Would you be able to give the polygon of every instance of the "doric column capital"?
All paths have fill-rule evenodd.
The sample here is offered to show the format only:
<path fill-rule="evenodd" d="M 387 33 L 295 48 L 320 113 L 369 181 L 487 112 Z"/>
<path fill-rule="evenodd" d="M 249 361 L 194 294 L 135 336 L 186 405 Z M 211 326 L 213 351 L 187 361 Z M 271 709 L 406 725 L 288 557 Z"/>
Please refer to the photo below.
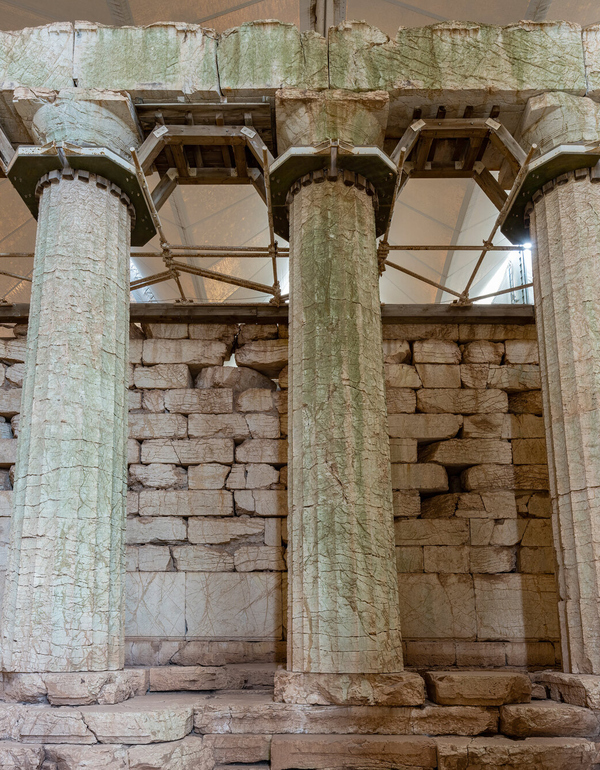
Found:
<path fill-rule="evenodd" d="M 19 146 L 10 164 L 7 175 L 36 219 L 38 215 L 40 180 L 55 181 L 66 171 L 65 178 L 74 179 L 78 171 L 87 172 L 88 177 L 119 189 L 119 195 L 129 200 L 132 226 L 132 245 L 144 245 L 156 232 L 132 162 L 131 148 L 138 147 L 142 139 L 131 99 L 128 95 L 112 91 L 72 89 L 54 91 L 17 88 L 14 94 L 15 108 L 25 122 L 36 146 Z"/>
<path fill-rule="evenodd" d="M 530 240 L 528 215 L 533 201 L 537 200 L 558 185 L 574 180 L 590 177 L 592 181 L 600 181 L 600 170 L 597 166 L 600 159 L 600 104 L 589 98 L 554 92 L 530 98 L 514 138 L 525 148 L 534 144 L 538 146 L 539 153 L 532 162 L 521 189 L 513 203 L 501 232 L 514 243 Z"/>

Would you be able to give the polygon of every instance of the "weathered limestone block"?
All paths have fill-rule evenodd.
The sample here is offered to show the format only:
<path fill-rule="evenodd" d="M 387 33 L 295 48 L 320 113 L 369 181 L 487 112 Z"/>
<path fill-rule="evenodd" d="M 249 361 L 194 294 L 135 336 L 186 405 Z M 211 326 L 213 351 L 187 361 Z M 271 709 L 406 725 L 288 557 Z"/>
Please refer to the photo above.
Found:
<path fill-rule="evenodd" d="M 423 679 L 417 674 L 407 672 L 380 675 L 311 673 L 284 671 L 275 671 L 275 680 L 274 701 L 278 702 L 314 705 L 395 706 L 422 705 L 425 699 L 425 687 Z"/>
<path fill-rule="evenodd" d="M 520 519 L 498 520 L 472 520 L 470 524 L 471 544 L 475 546 L 513 546 L 521 542 L 528 523 L 526 520 Z"/>
<path fill-rule="evenodd" d="M 531 738 L 519 741 L 500 736 L 471 739 L 459 738 L 443 738 L 438 740 L 438 770 L 495 770 L 499 768 L 506 770 L 537 770 L 541 767 L 545 770 L 590 770 L 595 760 L 595 746 L 593 742 L 579 738 Z"/>
<path fill-rule="evenodd" d="M 404 463 L 400 464 L 396 463 L 391 466 L 391 471 L 392 489 L 397 490 L 418 490 L 421 492 L 442 492 L 448 490 L 448 479 L 446 471 L 442 466 L 432 463 Z"/>
<path fill-rule="evenodd" d="M 0 744 L 0 766 L 6 770 L 40 770 L 45 758 L 44 746 L 29 746 L 21 744 L 17 742 L 3 741 Z"/>
<path fill-rule="evenodd" d="M 422 518 L 446 518 L 453 516 L 460 518 L 491 518 L 504 519 L 517 517 L 517 511 L 514 493 L 506 491 L 495 491 L 497 492 L 467 493 L 457 493 L 432 497 L 422 501 Z"/>
<path fill-rule="evenodd" d="M 416 368 L 408 364 L 390 364 L 386 363 L 384 368 L 385 374 L 385 381 L 386 389 L 395 388 L 409 388 L 416 389 L 422 386 L 421 379 L 417 373 Z"/>
<path fill-rule="evenodd" d="M 461 437 L 465 439 L 470 438 L 484 439 L 497 438 L 510 438 L 508 425 L 509 417 L 505 414 L 494 414 L 470 415 L 464 418 L 463 427 L 461 433 Z"/>
<path fill-rule="evenodd" d="M 536 680 L 549 688 L 551 698 L 555 700 L 597 711 L 600 709 L 600 679 L 597 675 L 573 674 L 551 671 L 545 671 L 535 676 Z"/>
<path fill-rule="evenodd" d="M 501 389 L 510 393 L 524 391 L 540 389 L 541 385 L 539 366 L 535 364 L 513 364 L 515 365 L 497 366 L 491 365 L 489 370 L 488 387 Z"/>
<path fill-rule="evenodd" d="M 388 418 L 389 435 L 393 438 L 412 438 L 422 441 L 431 441 L 447 439 L 455 437 L 463 424 L 463 419 L 461 415 L 434 414 L 390 414 Z"/>
<path fill-rule="evenodd" d="M 395 536 L 397 545 L 422 545 L 453 546 L 467 544 L 469 539 L 469 522 L 465 520 L 450 520 L 396 519 L 395 524 Z"/>
<path fill-rule="evenodd" d="M 187 436 L 188 421 L 184 415 L 178 414 L 152 414 L 134 413 L 129 415 L 129 425 L 128 432 L 129 438 L 141 440 L 146 439 L 183 438 Z"/>
<path fill-rule="evenodd" d="M 400 413 L 414 413 L 416 405 L 416 395 L 414 390 L 406 388 L 398 388 L 386 387 L 386 399 L 388 415 Z"/>
<path fill-rule="evenodd" d="M 177 463 L 185 466 L 194 464 L 207 463 L 217 463 L 228 464 L 234 461 L 234 443 L 232 438 L 193 438 L 181 440 L 173 440 L 169 438 L 156 438 L 158 439 L 143 441 L 141 455 L 143 463 Z M 155 417 L 183 417 L 180 415 L 155 415 Z M 228 417 L 232 415 L 213 415 L 214 419 L 221 417 Z M 191 418 L 200 416 L 192 414 Z"/>
<path fill-rule="evenodd" d="M 12 438 L 0 438 L 0 467 L 9 467 L 15 464 L 17 453 L 17 440 Z"/>
<path fill-rule="evenodd" d="M 535 737 L 554 737 L 558 736 L 595 737 L 599 732 L 598 717 L 591 710 L 577 706 L 549 701 L 541 701 L 532 703 L 503 706 L 500 710 L 500 731 L 505 735 L 518 738 Z"/>
<path fill-rule="evenodd" d="M 423 550 L 424 566 L 424 572 L 431 573 L 465 573 L 469 572 L 469 548 L 466 546 L 425 546 Z"/>
<path fill-rule="evenodd" d="M 409 341 L 431 339 L 459 340 L 458 324 L 447 324 L 409 323 L 407 324 L 383 324 L 382 330 L 383 340 L 405 340 Z"/>
<path fill-rule="evenodd" d="M 396 547 L 396 564 L 398 573 L 416 573 L 424 571 L 424 565 L 423 548 L 419 546 L 416 547 L 411 546 L 407 547 Z"/>
<path fill-rule="evenodd" d="M 141 490 L 139 498 L 139 512 L 141 516 L 229 516 L 233 514 L 233 496 L 231 492 L 224 490 L 204 490 L 200 491 L 174 490 Z"/>
<path fill-rule="evenodd" d="M 500 667 L 504 668 L 506 665 L 506 644 L 502 642 L 478 642 L 458 641 L 456 644 L 456 665 L 460 667 L 470 667 L 483 668 Z"/>
<path fill-rule="evenodd" d="M 506 639 L 558 639 L 558 625 L 555 582 L 553 575 L 509 574 L 502 575 L 474 575 L 474 581 L 477 612 L 478 638 L 483 640 Z"/>
<path fill-rule="evenodd" d="M 416 439 L 390 439 L 390 459 L 392 463 L 417 463 L 417 449 L 418 445 Z"/>
<path fill-rule="evenodd" d="M 191 543 L 214 544 L 224 544 L 240 538 L 257 535 L 262 535 L 265 530 L 266 521 L 245 516 L 237 517 L 230 519 L 224 519 L 206 520 L 198 518 L 190 518 L 188 525 L 188 538 Z"/>
<path fill-rule="evenodd" d="M 22 391 L 19 387 L 14 389 L 6 390 L 0 390 L 0 415 L 7 417 L 11 417 L 20 413 L 21 409 L 21 399 Z"/>
<path fill-rule="evenodd" d="M 216 437 L 229 438 L 240 440 L 250 438 L 250 432 L 247 421 L 244 415 L 236 413 L 230 414 L 194 414 L 189 416 L 189 435 L 193 438 L 212 438 Z"/>
<path fill-rule="evenodd" d="M 403 574 L 399 582 L 400 610 L 404 638 L 410 639 L 467 639 L 474 638 L 477 632 L 477 619 L 472 577 L 470 575 L 430 574 Z"/>
<path fill-rule="evenodd" d="M 488 363 L 497 365 L 501 364 L 505 348 L 504 343 L 496 343 L 486 340 L 479 340 L 462 345 L 462 364 L 477 364 Z"/>
<path fill-rule="evenodd" d="M 488 387 L 489 372 L 490 364 L 463 364 L 459 367 L 460 371 L 460 378 L 462 387 L 466 389 L 484 389 Z"/>
<path fill-rule="evenodd" d="M 173 548 L 173 558 L 176 569 L 183 572 L 192 572 L 196 571 L 209 572 L 218 572 L 233 571 L 234 567 L 234 557 L 230 554 L 200 545 L 186 545 L 184 546 L 178 546 Z"/>
<path fill-rule="evenodd" d="M 391 110 L 402 127 L 410 123 L 413 109 L 427 99 L 448 105 L 454 117 L 458 117 L 465 90 L 472 91 L 471 102 L 479 114 L 488 114 L 492 104 L 500 105 L 506 118 L 539 91 L 561 91 L 578 95 L 584 94 L 586 87 L 580 26 L 564 22 L 520 22 L 504 27 L 452 21 L 419 28 L 400 28 L 394 41 L 364 22 L 344 22 L 329 33 L 330 87 L 361 91 L 383 89 L 390 92 Z M 515 130 L 516 116 L 508 125 L 509 130 Z M 489 89 L 490 82 L 494 83 L 493 94 Z M 436 117 L 434 111 L 427 117 Z"/>
<path fill-rule="evenodd" d="M 186 470 L 174 464 L 155 463 L 148 465 L 130 465 L 129 470 L 130 484 L 141 484 L 144 486 L 158 489 L 169 488 L 169 487 L 182 488 L 187 486 L 187 475 Z"/>
<path fill-rule="evenodd" d="M 278 382 L 281 389 L 288 389 L 289 385 L 289 365 L 285 365 L 280 372 L 278 378 Z"/>
<path fill-rule="evenodd" d="M 327 41 L 314 32 L 300 33 L 296 25 L 283 23 L 275 20 L 249 22 L 227 31 L 221 36 L 217 51 L 220 86 L 225 95 L 246 96 L 268 93 L 273 96 L 279 88 L 326 89 L 329 85 L 328 80 Z"/>
<path fill-rule="evenodd" d="M 251 388 L 240 393 L 236 399 L 236 403 L 235 407 L 237 411 L 244 412 L 259 412 L 270 411 L 274 408 L 273 391 L 262 388 Z"/>
<path fill-rule="evenodd" d="M 152 694 L 138 697 L 114 706 L 84 706 L 80 710 L 85 722 L 97 737 L 99 742 L 104 743 L 144 744 L 180 740 L 191 732 L 193 725 L 193 711 L 194 699 L 192 695 L 171 693 L 167 696 Z"/>
<path fill-rule="evenodd" d="M 505 489 L 522 490 L 547 490 L 549 485 L 547 465 L 530 465 L 516 466 L 492 464 L 472 466 L 464 471 L 461 476 L 463 487 L 469 491 Z"/>
<path fill-rule="evenodd" d="M 222 489 L 231 470 L 230 466 L 217 463 L 205 463 L 195 466 L 190 466 L 188 470 L 188 485 L 189 489 Z"/>
<path fill-rule="evenodd" d="M 516 439 L 534 439 L 545 438 L 545 431 L 543 418 L 532 414 L 511 414 L 509 417 L 509 425 L 507 438 Z"/>
<path fill-rule="evenodd" d="M 10 366 L 6 369 L 6 380 L 15 385 L 19 387 L 22 386 L 25 373 L 25 364 L 21 363 Z M 1 381 L 0 384 L 4 384 Z"/>
<path fill-rule="evenodd" d="M 46 674 L 42 677 L 46 696 L 51 705 L 56 706 L 68 705 L 113 704 L 127 700 L 132 697 L 145 694 L 148 688 L 148 676 L 146 671 L 142 669 L 130 669 L 125 671 L 105 673 L 89 673 L 83 672 L 76 675 L 72 673 L 58 674 Z M 10 684 L 13 697 L 15 696 L 15 679 L 32 675 L 21 674 L 5 675 L 5 683 Z M 6 677 L 11 677 L 8 683 Z"/>
<path fill-rule="evenodd" d="M 191 735 L 177 741 L 152 745 L 129 747 L 128 752 L 129 770 L 209 770 L 213 763 L 211 752 L 209 748 L 205 748 L 201 737 Z"/>
<path fill-rule="evenodd" d="M 231 367 L 215 366 L 203 368 L 195 379 L 195 387 L 200 389 L 211 388 L 219 388 L 230 389 L 235 397 L 247 389 L 258 388 L 276 390 L 276 384 L 269 378 L 257 371 L 246 367 Z"/>
<path fill-rule="evenodd" d="M 165 391 L 164 398 L 165 408 L 172 413 L 191 414 L 195 413 L 216 414 L 225 414 L 233 411 L 233 391 L 227 388 L 183 389 L 176 389 Z M 150 371 L 159 368 L 159 366 L 148 369 Z"/>
<path fill-rule="evenodd" d="M 514 571 L 517 563 L 517 554 L 514 548 L 503 546 L 497 546 L 495 547 L 475 547 L 470 549 L 469 554 L 469 571 L 473 573 L 483 573 L 494 574 Z M 520 571 L 530 572 L 534 570 L 525 570 L 521 568 L 521 560 L 519 560 Z"/>
<path fill-rule="evenodd" d="M 272 740 L 271 759 L 271 770 L 286 770 L 291 767 L 300 770 L 306 768 L 316 769 L 337 767 L 341 761 L 344 767 L 351 768 L 364 767 L 366 762 L 373 767 L 424 768 L 437 768 L 437 754 L 435 742 L 431 738 L 410 736 L 373 736 L 365 737 L 309 735 L 299 737 L 288 735 L 275 735 Z"/>
<path fill-rule="evenodd" d="M 64 744 L 62 745 L 52 745 L 44 747 L 47 761 L 42 766 L 43 770 L 47 767 L 63 770 L 81 770 L 91 768 L 102 770 L 129 770 L 130 766 L 128 762 L 127 748 L 123 746 L 81 746 Z"/>
<path fill-rule="evenodd" d="M 287 440 L 257 439 L 247 439 L 235 448 L 235 460 L 239 463 L 265 463 L 279 465 L 287 463 Z"/>
<path fill-rule="evenodd" d="M 287 492 L 283 490 L 265 490 L 258 489 L 254 490 L 235 490 L 234 495 L 235 506 L 237 515 L 247 513 L 257 516 L 286 516 L 288 511 L 288 503 Z"/>
<path fill-rule="evenodd" d="M 97 738 L 89 728 L 83 719 L 80 709 L 67 707 L 53 708 L 41 706 L 22 706 L 21 718 L 17 727 L 18 737 L 22 742 L 37 744 L 41 743 L 52 744 L 68 743 L 91 744 L 97 743 Z M 7 708 L 15 708 L 15 705 L 11 704 Z"/>
<path fill-rule="evenodd" d="M 238 345 L 244 345 L 250 342 L 258 340 L 269 340 L 281 338 L 286 338 L 287 335 L 279 335 L 279 328 L 277 324 L 249 323 L 244 323 L 239 326 L 238 341 Z"/>
<path fill-rule="evenodd" d="M 458 346 L 455 342 L 434 339 L 432 340 L 423 340 L 415 341 L 413 351 L 413 358 L 415 363 L 446 364 L 460 364 L 461 360 L 461 352 Z"/>
<path fill-rule="evenodd" d="M 420 462 L 433 462 L 455 467 L 485 463 L 510 464 L 512 460 L 511 442 L 491 439 L 455 439 L 431 444 L 420 450 Z"/>
<path fill-rule="evenodd" d="M 426 672 L 425 677 L 429 698 L 440 705 L 460 705 L 499 706 L 503 704 L 528 703 L 531 699 L 531 682 L 527 674 L 515 672 L 473 671 L 447 672 L 443 671 Z"/>
<path fill-rule="evenodd" d="M 516 414 L 524 414 L 543 415 L 542 404 L 542 396 L 540 391 L 530 391 L 532 392 L 513 393 L 509 395 L 509 412 Z"/>
<path fill-rule="evenodd" d="M 221 365 L 228 356 L 229 348 L 225 343 L 217 341 L 193 340 L 189 339 L 177 340 L 147 339 L 143 341 L 143 352 L 142 357 L 143 363 L 147 365 L 160 364 L 170 364 L 185 363 L 197 369 L 210 366 Z"/>
<path fill-rule="evenodd" d="M 169 389 L 182 389 L 191 387 L 192 381 L 189 367 L 184 363 L 171 363 L 169 364 L 158 364 L 155 366 L 136 366 L 134 370 L 134 383 L 136 388 Z"/>
<path fill-rule="evenodd" d="M 140 547 L 128 546 L 127 551 L 128 565 L 130 559 L 130 554 L 134 551 L 133 562 L 136 569 L 132 570 L 128 567 L 128 571 L 143 571 L 148 572 L 161 571 L 165 571 L 169 569 L 171 565 L 171 553 L 167 546 L 144 545 Z"/>
<path fill-rule="evenodd" d="M 508 396 L 504 391 L 496 389 L 481 390 L 475 389 L 428 389 L 417 392 L 417 409 L 422 412 L 437 413 L 473 414 L 484 413 L 498 413 L 508 411 Z"/>
<path fill-rule="evenodd" d="M 270 415 L 258 413 L 251 413 L 246 415 L 246 419 L 251 437 L 255 439 L 275 439 L 280 437 L 281 431 L 281 423 L 279 415 Z M 284 420 L 287 426 L 287 415 Z"/>
<path fill-rule="evenodd" d="M 521 547 L 519 550 L 519 572 L 528 573 L 545 573 L 554 574 L 555 570 L 555 560 L 554 549 L 551 547 Z"/>
<path fill-rule="evenodd" d="M 242 735 L 214 734 L 205 736 L 203 740 L 204 746 L 210 749 L 213 758 L 216 763 L 228 764 L 234 762 L 254 762 L 269 761 L 271 753 L 271 735 Z"/>
<path fill-rule="evenodd" d="M 268 488 L 275 484 L 279 483 L 280 479 L 280 473 L 277 469 L 270 465 L 264 464 L 249 464 L 245 466 L 245 488 L 250 489 L 255 489 Z"/>
<path fill-rule="evenodd" d="M 228 345 L 232 344 L 240 328 L 239 324 L 228 324 L 207 323 L 203 324 L 189 324 L 188 327 L 189 338 L 194 339 L 215 340 L 227 343 Z"/>
<path fill-rule="evenodd" d="M 278 519 L 267 519 L 265 522 L 265 528 L 264 541 L 266 546 L 276 546 L 278 547 L 282 545 L 283 537 L 283 533 L 282 520 Z M 287 535 L 286 540 L 287 542 Z"/>
<path fill-rule="evenodd" d="M 410 363 L 411 357 L 411 349 L 409 343 L 405 340 L 384 340 L 383 343 L 384 363 Z"/>
<path fill-rule="evenodd" d="M 504 342 L 509 339 L 518 339 L 537 340 L 537 329 L 534 323 L 522 325 L 523 324 L 509 324 L 505 325 L 493 324 L 472 323 L 459 325 L 457 338 L 462 342 L 468 342 L 476 340 L 482 340 L 498 342 Z"/>
<path fill-rule="evenodd" d="M 248 343 L 236 349 L 235 354 L 236 361 L 239 365 L 248 367 L 256 370 L 269 377 L 277 378 L 284 366 L 288 364 L 288 341 L 285 339 L 277 339 L 275 340 L 261 340 Z"/>
<path fill-rule="evenodd" d="M 419 516 L 421 507 L 420 502 L 420 496 L 418 492 L 413 490 L 409 491 L 393 491 L 393 508 L 395 517 L 415 517 Z"/>
<path fill-rule="evenodd" d="M 424 364 L 416 364 L 416 369 L 422 383 L 422 386 L 426 388 L 461 388 L 461 367 L 456 365 L 440 364 Z"/>
<path fill-rule="evenodd" d="M 75 29 L 74 65 L 73 75 L 80 88 L 106 88 L 129 92 L 132 96 L 150 100 L 176 100 L 183 93 L 188 100 L 218 99 L 217 41 L 213 32 L 194 24 L 164 22 L 142 27 L 110 27 L 88 22 L 76 22 Z"/>
<path fill-rule="evenodd" d="M 283 553 L 283 548 L 264 545 L 251 545 L 241 547 L 236 550 L 233 557 L 236 571 L 241 572 L 266 571 L 286 571 L 286 565 Z"/>
<path fill-rule="evenodd" d="M 186 536 L 186 524 L 184 520 L 177 517 L 169 516 L 155 516 L 151 517 L 132 517 L 127 520 L 126 540 L 127 544 L 178 541 L 185 540 Z"/>
<path fill-rule="evenodd" d="M 186 576 L 186 617 L 187 633 L 191 636 L 205 637 L 252 638 L 280 638 L 282 629 L 282 608 L 281 577 L 279 572 L 252 572 L 250 573 L 191 573 Z"/>
<path fill-rule="evenodd" d="M 539 364 L 539 354 L 537 341 L 533 340 L 507 340 L 505 343 L 505 364 Z"/>
<path fill-rule="evenodd" d="M 126 591 L 125 622 L 126 634 L 130 637 L 153 637 L 164 638 L 185 636 L 186 631 L 185 574 L 174 572 L 127 572 Z"/>
<path fill-rule="evenodd" d="M 187 323 L 146 323 L 142 324 L 143 332 L 140 332 L 140 338 L 184 339 L 189 337 Z"/>

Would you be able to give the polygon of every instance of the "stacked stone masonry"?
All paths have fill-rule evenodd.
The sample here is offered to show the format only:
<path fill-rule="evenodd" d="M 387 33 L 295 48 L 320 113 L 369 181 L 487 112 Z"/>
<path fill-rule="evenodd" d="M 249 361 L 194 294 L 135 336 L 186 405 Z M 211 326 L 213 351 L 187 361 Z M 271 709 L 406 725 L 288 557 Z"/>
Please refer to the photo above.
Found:
<path fill-rule="evenodd" d="M 130 341 L 126 619 L 126 656 L 129 665 L 199 664 L 285 661 L 287 505 L 287 326 L 154 324 L 133 327 Z M 443 325 L 417 324 L 383 326 L 400 604 L 405 662 L 408 667 L 556 667 L 560 664 L 550 507 L 535 326 Z M 26 329 L 17 328 L 18 337 L 1 341 L 0 415 L 4 418 L 0 443 L 2 569 L 5 565 L 11 506 L 11 481 L 16 452 Z"/>

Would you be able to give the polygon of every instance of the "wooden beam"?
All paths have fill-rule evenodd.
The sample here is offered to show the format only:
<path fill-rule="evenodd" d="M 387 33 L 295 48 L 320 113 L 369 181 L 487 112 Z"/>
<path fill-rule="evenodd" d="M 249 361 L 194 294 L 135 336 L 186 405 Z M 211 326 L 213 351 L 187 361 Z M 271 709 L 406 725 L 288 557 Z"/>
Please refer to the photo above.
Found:
<path fill-rule="evenodd" d="M 508 196 L 505 191 L 489 171 L 481 163 L 481 168 L 475 170 L 474 177 L 476 182 L 495 206 L 501 211 Z"/>
<path fill-rule="evenodd" d="M 171 170 L 163 176 L 151 194 L 156 210 L 160 210 L 164 205 L 177 186 L 177 174 Z"/>
<path fill-rule="evenodd" d="M 197 303 L 186 305 L 167 303 L 132 303 L 130 307 L 130 321 L 139 323 L 288 323 L 288 305 L 278 307 L 267 303 Z M 432 304 L 383 304 L 381 310 L 383 324 L 408 323 L 440 323 L 535 324 L 534 307 L 530 305 L 496 304 L 466 306 Z M 0 323 L 27 323 L 29 315 L 29 304 L 0 305 Z"/>

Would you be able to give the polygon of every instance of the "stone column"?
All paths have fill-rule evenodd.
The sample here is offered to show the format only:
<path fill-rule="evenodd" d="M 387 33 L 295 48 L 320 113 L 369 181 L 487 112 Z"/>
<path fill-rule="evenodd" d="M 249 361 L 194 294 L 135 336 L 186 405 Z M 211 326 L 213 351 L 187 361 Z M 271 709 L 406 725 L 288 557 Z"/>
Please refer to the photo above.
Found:
<path fill-rule="evenodd" d="M 542 388 L 553 511 L 553 532 L 556 553 L 562 652 L 565 672 L 600 674 L 600 239 L 600 187 L 595 170 L 585 168 L 560 175 L 535 193 L 529 210 L 534 259 L 534 291 L 542 380 Z M 600 106 L 588 98 L 551 94 L 530 100 L 520 133 L 526 142 L 538 142 L 543 153 L 561 144 L 589 141 L 600 137 Z"/>
<path fill-rule="evenodd" d="M 331 169 L 304 178 L 292 188 L 290 207 L 290 339 L 289 552 L 288 672 L 278 672 L 275 697 L 293 703 L 393 703 L 422 702 L 422 684 L 403 672 L 394 535 L 389 446 L 383 367 L 382 339 L 374 207 L 371 187 L 352 175 L 336 176 Z M 329 123 L 305 134 L 304 145 L 326 139 L 356 140 L 356 127 L 360 127 L 362 144 L 377 144 L 381 138 L 381 124 L 373 117 L 373 95 L 291 97 L 284 95 L 277 106 L 289 125 L 299 127 L 299 115 L 330 114 Z M 307 119 L 307 130 L 316 125 Z"/>
<path fill-rule="evenodd" d="M 124 194 L 107 179 L 85 172 L 66 168 L 44 176 L 38 184 L 39 212 L 18 451 L 14 489 L 14 507 L 2 625 L 2 670 L 9 672 L 53 672 L 114 670 L 124 667 L 123 606 L 127 420 L 127 375 L 129 310 L 129 257 L 132 207 Z M 71 125 L 71 142 L 91 145 L 108 125 L 113 133 L 113 146 L 124 152 L 138 139 L 129 126 L 96 102 L 77 103 L 67 96 L 37 107 L 32 130 L 46 142 L 59 137 Z"/>

